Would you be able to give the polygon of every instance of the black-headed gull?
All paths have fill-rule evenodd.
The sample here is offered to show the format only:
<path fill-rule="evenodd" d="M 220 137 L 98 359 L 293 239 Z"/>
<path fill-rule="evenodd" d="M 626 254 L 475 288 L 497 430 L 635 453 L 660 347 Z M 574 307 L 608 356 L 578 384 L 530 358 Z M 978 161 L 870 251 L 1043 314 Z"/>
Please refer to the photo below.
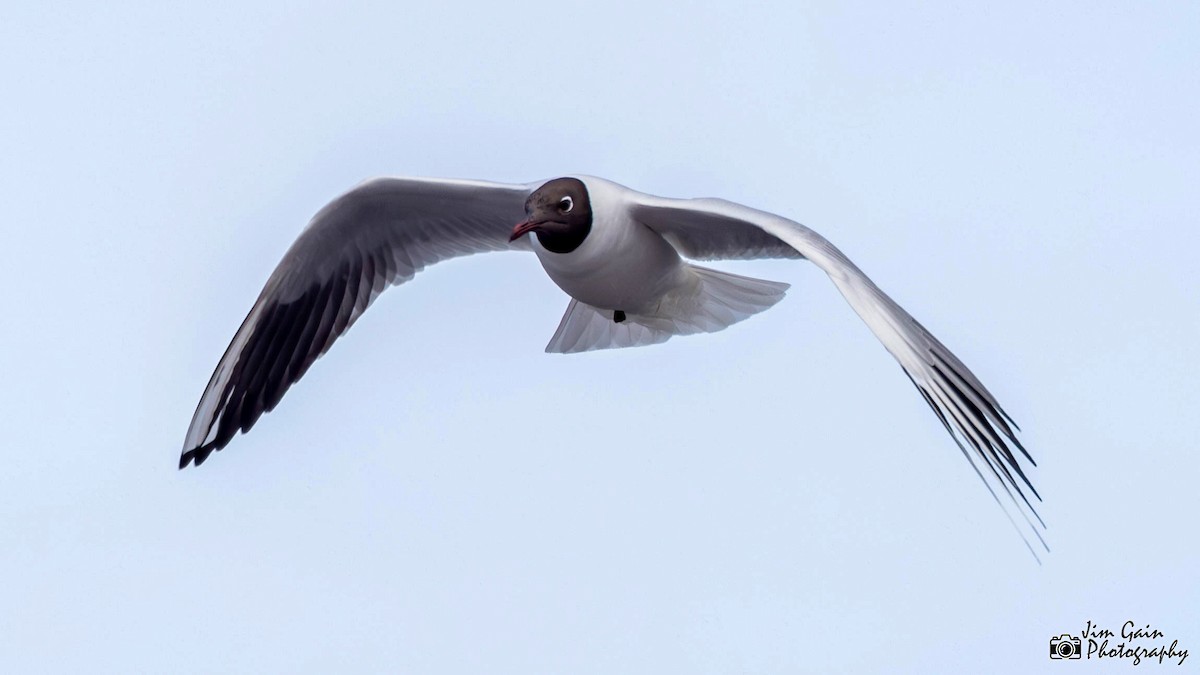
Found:
<path fill-rule="evenodd" d="M 1034 462 L 1014 434 L 1015 424 L 975 375 L 928 331 L 882 291 L 836 247 L 811 229 L 782 217 L 720 199 L 674 199 L 651 196 L 596 177 L 574 176 L 521 185 L 464 180 L 385 178 L 368 181 L 341 196 L 319 211 L 279 263 L 220 361 L 203 394 L 189 428 L 179 466 L 198 465 L 256 423 L 388 286 L 406 282 L 427 265 L 459 256 L 488 251 L 532 249 L 550 278 L 572 298 L 545 351 L 567 353 L 660 343 L 675 335 L 717 331 L 775 305 L 789 286 L 712 270 L 684 261 L 804 257 L 822 269 L 903 369 L 999 504 L 998 484 L 1044 548 L 1043 525 L 1024 490 L 1039 498 L 1013 451 Z"/>

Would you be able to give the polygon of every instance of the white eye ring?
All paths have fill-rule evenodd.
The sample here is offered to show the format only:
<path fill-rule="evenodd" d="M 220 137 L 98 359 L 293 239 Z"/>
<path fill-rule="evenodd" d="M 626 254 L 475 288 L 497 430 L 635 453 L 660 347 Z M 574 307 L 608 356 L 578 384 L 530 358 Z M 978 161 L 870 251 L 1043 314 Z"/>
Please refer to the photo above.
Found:
<path fill-rule="evenodd" d="M 559 201 L 558 205 L 561 211 L 565 213 L 569 213 L 573 208 L 573 199 L 569 196 L 565 196 Z"/>

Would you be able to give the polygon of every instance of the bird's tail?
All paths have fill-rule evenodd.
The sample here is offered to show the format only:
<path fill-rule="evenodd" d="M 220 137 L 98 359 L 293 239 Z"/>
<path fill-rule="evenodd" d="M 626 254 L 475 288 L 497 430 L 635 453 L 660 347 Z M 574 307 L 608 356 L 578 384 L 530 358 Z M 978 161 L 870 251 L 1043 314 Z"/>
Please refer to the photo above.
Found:
<path fill-rule="evenodd" d="M 600 309 L 573 299 L 545 351 L 552 353 L 574 353 L 593 350 L 641 346 L 664 342 L 673 336 L 718 331 L 771 307 L 784 297 L 789 284 L 746 277 L 692 265 L 688 265 L 688 283 L 666 294 L 651 313 L 637 314 Z"/>

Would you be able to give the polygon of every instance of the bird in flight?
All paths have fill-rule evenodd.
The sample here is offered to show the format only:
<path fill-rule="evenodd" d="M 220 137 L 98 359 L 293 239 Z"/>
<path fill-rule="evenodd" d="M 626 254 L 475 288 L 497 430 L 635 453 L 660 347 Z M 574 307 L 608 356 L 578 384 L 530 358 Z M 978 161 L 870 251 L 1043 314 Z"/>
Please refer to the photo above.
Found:
<path fill-rule="evenodd" d="M 1019 429 L 980 380 L 944 345 L 878 287 L 834 245 L 809 228 L 780 216 L 721 199 L 676 199 L 651 196 L 593 176 L 573 176 L 526 184 L 422 178 L 378 178 L 359 185 L 320 210 L 285 254 L 227 348 L 204 391 L 187 433 L 179 466 L 200 465 L 277 405 L 286 391 L 350 327 L 386 287 L 407 282 L 426 266 L 451 258 L 489 251 L 532 250 L 549 276 L 571 299 L 546 352 L 569 353 L 661 343 L 676 335 L 715 332 L 765 310 L 782 299 L 789 285 L 721 272 L 688 261 L 805 258 L 825 272 L 850 305 L 899 364 L 1036 557 L 1028 532 L 1048 552 L 1041 530 L 1046 527 L 1026 493 L 1041 501 L 1016 454 L 1037 466 L 1014 433 Z M 1023 527 L 1011 516 L 1009 505 L 1022 517 Z"/>

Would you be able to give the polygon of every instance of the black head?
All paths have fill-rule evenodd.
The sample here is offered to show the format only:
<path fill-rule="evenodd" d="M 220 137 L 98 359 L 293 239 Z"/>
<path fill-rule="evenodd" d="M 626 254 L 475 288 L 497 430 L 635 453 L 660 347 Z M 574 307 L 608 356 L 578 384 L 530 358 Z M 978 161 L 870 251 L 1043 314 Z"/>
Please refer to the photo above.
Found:
<path fill-rule="evenodd" d="M 568 253 L 576 249 L 586 238 L 592 226 L 592 211 L 587 190 L 583 182 L 575 178 L 558 178 L 545 183 L 528 197 L 525 204 L 527 219 L 514 227 L 509 241 L 515 240 L 530 232 L 535 232 L 542 246 L 555 253 Z"/>

